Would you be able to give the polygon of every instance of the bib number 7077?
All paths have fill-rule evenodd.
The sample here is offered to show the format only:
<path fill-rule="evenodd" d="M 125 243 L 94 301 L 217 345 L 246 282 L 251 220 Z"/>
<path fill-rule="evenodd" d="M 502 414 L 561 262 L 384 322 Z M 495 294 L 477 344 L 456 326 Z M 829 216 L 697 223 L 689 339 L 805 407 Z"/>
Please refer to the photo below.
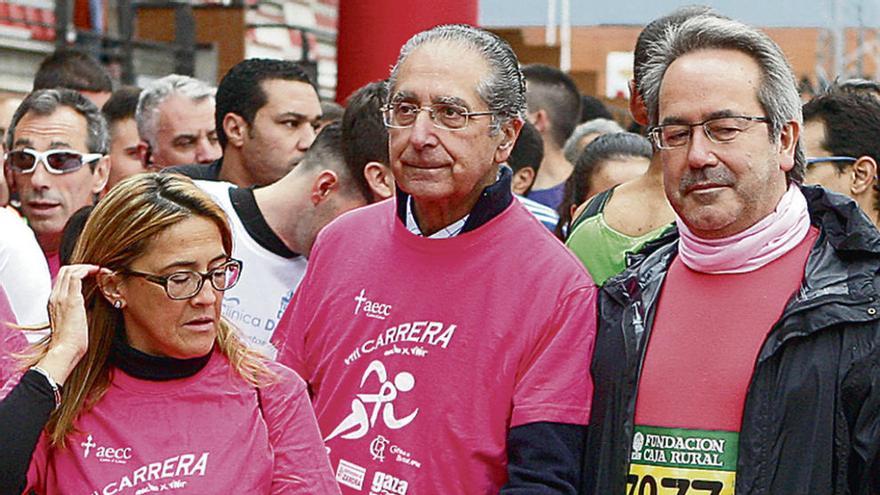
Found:
<path fill-rule="evenodd" d="M 696 495 L 701 494 L 720 495 L 725 486 L 721 481 L 701 480 L 690 480 L 682 478 L 676 478 L 666 477 L 660 478 L 659 485 L 657 480 L 654 476 L 647 474 L 640 477 L 635 474 L 627 475 L 628 495 Z M 667 488 L 673 490 L 666 490 L 660 491 L 660 488 Z"/>

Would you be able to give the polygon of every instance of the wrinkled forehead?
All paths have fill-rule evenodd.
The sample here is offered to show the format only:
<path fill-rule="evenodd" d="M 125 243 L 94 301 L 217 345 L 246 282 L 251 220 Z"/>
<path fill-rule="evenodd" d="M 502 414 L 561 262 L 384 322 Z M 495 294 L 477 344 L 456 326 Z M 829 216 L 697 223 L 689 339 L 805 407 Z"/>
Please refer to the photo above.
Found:
<path fill-rule="evenodd" d="M 88 124 L 86 118 L 74 109 L 60 104 L 54 111 L 48 114 L 42 115 L 32 110 L 24 114 L 18 122 L 14 131 L 13 142 L 13 147 L 29 147 L 41 150 L 66 148 L 84 152 L 88 151 Z"/>
<path fill-rule="evenodd" d="M 692 51 L 675 59 L 666 70 L 661 80 L 658 102 L 658 119 L 661 124 L 692 122 L 728 115 L 763 115 L 763 109 L 759 100 L 759 91 L 762 80 L 762 73 L 758 62 L 747 53 L 738 50 L 713 48 Z"/>
<path fill-rule="evenodd" d="M 449 102 L 449 100 L 457 100 L 471 108 L 486 105 L 479 93 L 480 86 L 491 77 L 491 67 L 481 53 L 460 42 L 446 40 L 428 41 L 414 49 L 398 66 L 393 85 L 389 90 L 389 99 L 393 101 L 408 100 L 423 103 Z"/>

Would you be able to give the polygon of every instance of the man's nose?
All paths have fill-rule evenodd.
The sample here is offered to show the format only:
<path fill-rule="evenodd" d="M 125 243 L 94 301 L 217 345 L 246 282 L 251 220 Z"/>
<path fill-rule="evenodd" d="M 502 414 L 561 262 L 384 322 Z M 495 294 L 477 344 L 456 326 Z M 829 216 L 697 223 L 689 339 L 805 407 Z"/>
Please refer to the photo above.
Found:
<path fill-rule="evenodd" d="M 47 187 L 52 179 L 52 174 L 47 169 L 45 164 L 42 159 L 38 161 L 34 170 L 31 174 L 31 184 L 35 187 Z"/>
<path fill-rule="evenodd" d="M 410 130 L 410 142 L 417 148 L 434 145 L 437 139 L 436 132 L 438 130 L 434 125 L 429 111 L 422 109 L 421 108 Z"/>
<path fill-rule="evenodd" d="M 206 136 L 199 138 L 196 145 L 196 154 L 195 158 L 197 163 L 209 163 L 215 161 L 221 156 L 222 152 L 219 147 L 219 145 L 212 141 Z"/>
<path fill-rule="evenodd" d="M 298 143 L 298 147 L 301 151 L 305 151 L 311 146 L 315 139 L 317 134 L 316 130 L 311 124 L 307 123 L 303 125 L 301 137 Z"/>
<path fill-rule="evenodd" d="M 707 166 L 716 164 L 718 160 L 715 154 L 715 148 L 717 145 L 710 140 L 701 126 L 694 126 L 691 130 L 691 135 L 687 147 L 687 156 L 688 166 L 692 168 L 701 168 Z"/>

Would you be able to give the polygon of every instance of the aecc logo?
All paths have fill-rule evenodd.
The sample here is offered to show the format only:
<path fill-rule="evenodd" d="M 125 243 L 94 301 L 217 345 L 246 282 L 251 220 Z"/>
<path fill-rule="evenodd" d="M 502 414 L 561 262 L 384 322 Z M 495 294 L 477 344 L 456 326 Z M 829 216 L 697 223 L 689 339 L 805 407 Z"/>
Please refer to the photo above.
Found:
<path fill-rule="evenodd" d="M 389 317 L 392 306 L 374 301 L 372 301 L 366 297 L 365 289 L 362 289 L 358 295 L 353 299 L 357 302 L 354 312 L 355 315 L 359 314 L 359 310 L 363 309 L 365 315 L 368 317 L 384 320 Z"/>

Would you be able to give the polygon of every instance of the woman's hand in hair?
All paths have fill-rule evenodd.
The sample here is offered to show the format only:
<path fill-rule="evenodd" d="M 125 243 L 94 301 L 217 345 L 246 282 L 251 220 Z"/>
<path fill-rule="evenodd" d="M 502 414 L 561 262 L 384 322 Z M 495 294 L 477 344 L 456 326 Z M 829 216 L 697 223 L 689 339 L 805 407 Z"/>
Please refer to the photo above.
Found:
<path fill-rule="evenodd" d="M 82 295 L 83 279 L 96 274 L 101 269 L 94 265 L 81 264 L 64 266 L 60 269 L 50 296 L 48 307 L 51 331 L 51 337 L 47 354 L 36 365 L 48 372 L 58 384 L 63 384 L 75 366 L 85 354 L 88 347 L 88 325 L 83 294 Z"/>

